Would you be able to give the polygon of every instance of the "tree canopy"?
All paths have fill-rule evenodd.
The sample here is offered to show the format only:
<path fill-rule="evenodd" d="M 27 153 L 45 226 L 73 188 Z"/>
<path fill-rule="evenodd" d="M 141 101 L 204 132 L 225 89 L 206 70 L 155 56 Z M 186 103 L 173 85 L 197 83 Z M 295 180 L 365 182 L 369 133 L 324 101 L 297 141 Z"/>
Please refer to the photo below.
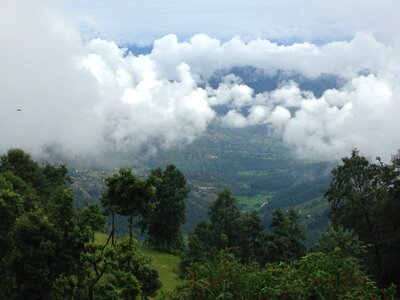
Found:
<path fill-rule="evenodd" d="M 12 149 L 0 158 L 0 267 L 1 271 L 0 282 L 0 299 L 133 299 L 137 296 L 152 296 L 160 286 L 157 271 L 150 265 L 150 261 L 137 248 L 133 240 L 119 242 L 111 245 L 109 238 L 104 245 L 95 241 L 95 232 L 102 229 L 105 219 L 99 206 L 94 204 L 80 210 L 74 209 L 72 192 L 68 188 L 69 179 L 66 166 L 42 165 L 34 161 L 30 155 L 19 149 Z M 109 197 L 105 203 L 108 209 L 114 211 L 114 203 L 118 204 L 118 212 L 127 215 L 135 215 L 142 211 L 145 186 L 144 181 L 138 179 L 124 169 L 120 174 L 123 180 L 114 192 L 119 197 Z"/>
<path fill-rule="evenodd" d="M 186 186 L 186 179 L 182 172 L 177 169 L 174 165 L 168 165 L 165 170 L 158 168 L 151 170 L 147 180 L 149 186 L 155 189 L 151 199 L 151 209 L 147 211 L 143 225 L 147 230 L 150 240 L 148 240 L 158 248 L 165 246 L 169 252 L 173 244 L 175 248 L 180 248 L 182 241 L 181 226 L 185 221 L 185 205 L 184 201 L 189 194 L 189 190 Z"/>
<path fill-rule="evenodd" d="M 400 222 L 398 217 L 400 213 L 400 156 L 394 156 L 390 164 L 384 164 L 378 157 L 376 162 L 371 162 L 354 150 L 349 157 L 342 158 L 342 163 L 332 170 L 332 181 L 325 195 L 331 206 L 331 212 L 330 217 L 333 224 L 355 232 L 362 242 L 372 245 L 368 249 L 364 258 L 368 266 L 381 284 L 387 285 L 393 282 L 398 286 L 400 282 L 400 262 L 398 253 L 400 249 Z"/>

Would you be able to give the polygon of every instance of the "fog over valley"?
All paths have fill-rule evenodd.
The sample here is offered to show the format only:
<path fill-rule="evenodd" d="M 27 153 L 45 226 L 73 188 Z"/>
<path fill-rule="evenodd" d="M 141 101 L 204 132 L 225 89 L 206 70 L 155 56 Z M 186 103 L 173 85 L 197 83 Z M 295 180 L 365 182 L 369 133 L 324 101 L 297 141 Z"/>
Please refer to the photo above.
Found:
<path fill-rule="evenodd" d="M 382 36 L 378 31 L 355 31 L 350 38 L 325 41 L 321 43 L 301 42 L 282 43 L 263 37 L 254 38 L 235 36 L 221 38 L 195 33 L 181 40 L 174 32 L 156 38 L 146 52 L 141 54 L 129 51 L 126 45 L 102 38 L 91 37 L 72 20 L 70 15 L 46 2 L 18 1 L 0 3 L 1 35 L 0 60 L 0 152 L 12 147 L 21 147 L 35 154 L 52 153 L 71 158 L 113 153 L 154 153 L 158 150 L 184 146 L 205 135 L 211 123 L 229 127 L 265 126 L 265 130 L 282 140 L 298 158 L 325 160 L 337 159 L 357 147 L 368 157 L 380 156 L 386 160 L 397 151 L 400 139 L 396 131 L 400 124 L 400 47 L 394 34 Z M 327 76 L 332 84 L 321 84 Z M 255 70 L 251 74 L 242 70 Z"/>

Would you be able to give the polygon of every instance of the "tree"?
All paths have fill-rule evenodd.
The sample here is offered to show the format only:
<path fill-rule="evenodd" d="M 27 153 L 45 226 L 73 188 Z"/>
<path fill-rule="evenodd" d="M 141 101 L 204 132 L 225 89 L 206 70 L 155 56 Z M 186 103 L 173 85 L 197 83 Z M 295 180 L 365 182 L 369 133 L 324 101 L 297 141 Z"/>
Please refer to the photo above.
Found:
<path fill-rule="evenodd" d="M 263 255 L 263 248 L 262 243 L 264 234 L 264 230 L 261 219 L 257 211 L 251 211 L 242 213 L 239 223 L 241 225 L 237 229 L 239 233 L 238 248 L 238 254 L 240 261 L 244 263 L 248 263 L 252 261 L 256 261 L 261 262 L 261 258 Z"/>
<path fill-rule="evenodd" d="M 322 233 L 318 244 L 313 247 L 312 251 L 318 252 L 329 253 L 333 251 L 337 248 L 339 248 L 345 257 L 351 257 L 358 260 L 362 260 L 364 258 L 369 246 L 362 242 L 356 234 L 351 230 L 346 229 L 342 226 L 329 226 L 327 230 L 323 233 Z"/>
<path fill-rule="evenodd" d="M 107 188 L 103 195 L 102 201 L 104 206 L 111 212 L 113 217 L 112 232 L 112 240 L 114 243 L 114 215 L 117 213 L 129 217 L 129 225 L 130 241 L 132 241 L 133 233 L 133 217 L 143 216 L 145 209 L 146 201 L 149 197 L 149 193 L 150 193 L 145 181 L 133 174 L 132 169 L 126 168 L 128 169 L 121 168 L 118 173 L 106 179 L 106 184 Z"/>
<path fill-rule="evenodd" d="M 141 253 L 136 244 L 136 240 L 121 240 L 110 246 L 109 240 L 103 245 L 91 242 L 87 243 L 85 250 L 82 254 L 81 259 L 85 272 L 85 282 L 87 299 L 136 299 L 140 294 L 145 300 L 150 296 L 154 296 L 161 285 L 157 271 L 150 265 L 150 260 Z"/>
<path fill-rule="evenodd" d="M 0 245 L 2 245 L 0 249 L 0 266 L 2 265 L 3 259 L 5 255 L 9 252 L 12 246 L 12 230 L 13 230 L 18 217 L 23 213 L 23 202 L 20 196 L 16 193 L 7 189 L 0 189 Z"/>
<path fill-rule="evenodd" d="M 215 234 L 211 226 L 210 222 L 206 221 L 200 221 L 196 226 L 193 233 L 189 235 L 188 244 L 182 257 L 179 265 L 180 271 L 180 276 L 184 277 L 190 264 L 195 263 L 205 263 L 212 260 L 217 252 L 213 242 L 215 239 Z"/>
<path fill-rule="evenodd" d="M 237 200 L 233 197 L 227 188 L 219 193 L 217 198 L 215 202 L 210 206 L 208 214 L 209 215 L 213 230 L 215 231 L 215 244 L 218 249 L 222 249 L 225 247 L 232 247 L 237 246 L 237 242 L 239 237 L 238 231 L 241 213 L 240 212 L 237 205 Z"/>
<path fill-rule="evenodd" d="M 72 194 L 67 185 L 69 180 L 65 166 L 40 165 L 31 159 L 30 155 L 17 148 L 0 157 L 0 299 L 7 299 L 84 299 L 133 299 L 140 294 L 144 297 L 154 294 L 159 286 L 158 274 L 136 247 L 131 234 L 130 239 L 110 246 L 111 235 L 103 246 L 95 240 L 94 232 L 102 228 L 105 220 L 98 205 L 90 205 L 79 213 L 74 209 Z M 131 172 L 122 170 L 112 183 L 112 196 L 107 203 L 119 213 L 131 216 L 141 211 L 143 200 L 147 195 L 147 187 L 142 180 L 137 179 Z"/>
<path fill-rule="evenodd" d="M 210 221 L 202 221 L 197 224 L 194 231 L 189 237 L 189 241 L 188 248 L 181 262 L 180 267 L 181 274 L 186 274 L 188 266 L 192 263 L 202 263 L 215 260 L 219 250 L 224 250 L 233 255 L 243 263 L 258 262 L 263 262 L 264 258 L 263 240 L 264 236 L 264 231 L 259 214 L 255 211 L 249 212 L 240 212 L 237 204 L 237 200 L 232 196 L 230 191 L 226 189 L 219 193 L 217 198 L 210 207 L 208 213 L 210 217 Z"/>
<path fill-rule="evenodd" d="M 117 174 L 112 176 L 105 179 L 106 186 L 106 190 L 102 194 L 101 201 L 102 205 L 105 210 L 107 214 L 111 214 L 111 230 L 110 234 L 112 246 L 115 244 L 115 216 L 118 212 L 119 194 L 118 196 L 117 190 L 118 182 L 118 178 Z"/>
<path fill-rule="evenodd" d="M 15 226 L 14 241 L 14 248 L 11 260 L 11 269 L 15 279 L 15 290 L 12 292 L 17 299 L 50 299 L 50 291 L 52 290 L 57 278 L 61 275 L 57 266 L 57 261 L 59 262 L 56 251 L 56 245 L 61 238 L 60 233 L 44 214 L 40 210 L 26 214 L 20 218 Z"/>
<path fill-rule="evenodd" d="M 173 243 L 180 243 L 182 239 L 180 228 L 185 221 L 185 205 L 184 201 L 187 197 L 190 191 L 186 186 L 186 179 L 182 172 L 177 169 L 174 165 L 168 165 L 164 171 L 159 168 L 151 170 L 147 183 L 154 189 L 154 193 L 151 199 L 151 209 L 149 209 L 144 222 L 144 227 L 148 229 L 148 233 L 150 237 L 150 241 L 158 248 L 162 245 L 166 245 L 167 249 L 171 251 Z"/>
<path fill-rule="evenodd" d="M 304 234 L 297 221 L 298 217 L 296 212 L 291 208 L 286 215 L 279 209 L 278 209 L 273 212 L 273 216 L 271 226 L 273 230 L 272 234 L 267 235 L 267 256 L 266 261 L 270 261 L 274 262 L 279 261 L 293 261 L 298 259 L 305 254 L 305 247 L 303 243 L 305 239 Z"/>
<path fill-rule="evenodd" d="M 158 273 L 150 264 L 150 259 L 143 255 L 143 253 L 137 248 L 136 244 L 122 240 L 117 246 L 117 270 L 120 270 L 119 277 L 121 272 L 127 274 L 122 276 L 128 279 L 131 275 L 138 281 L 139 285 L 138 294 L 142 295 L 143 299 L 146 299 L 151 296 L 155 296 L 156 292 L 161 286 Z M 131 292 L 127 293 L 133 296 L 131 284 L 126 285 L 121 287 Z M 134 299 L 134 297 L 124 297 L 124 299 Z"/>
<path fill-rule="evenodd" d="M 6 189 L 2 183 L 2 178 L 0 175 L 0 270 L 2 270 L 0 278 L 0 299 L 7 299 L 7 293 L 12 282 L 13 274 L 10 274 L 10 257 L 13 252 L 14 248 L 13 231 L 18 218 L 23 212 L 23 202 L 20 195 L 8 189 Z"/>
<path fill-rule="evenodd" d="M 98 204 L 90 204 L 88 207 L 84 208 L 80 215 L 80 222 L 82 226 L 86 226 L 90 229 L 91 233 L 92 242 L 94 242 L 95 238 L 95 232 L 98 231 L 102 230 L 103 227 L 106 221 L 105 217 L 102 213 L 100 208 Z"/>
<path fill-rule="evenodd" d="M 85 281 L 79 285 L 85 290 L 87 295 L 87 299 L 92 300 L 94 299 L 96 288 L 102 278 L 111 270 L 115 269 L 115 265 L 116 253 L 114 245 L 109 245 L 110 239 L 108 239 L 105 245 L 101 245 L 94 242 L 89 242 L 85 244 L 85 247 L 81 254 L 80 262 L 83 268 L 83 273 L 84 277 L 79 277 L 80 281 Z"/>
<path fill-rule="evenodd" d="M 364 244 L 371 244 L 367 251 L 366 260 L 373 273 L 382 285 L 388 285 L 393 281 L 396 285 L 400 284 L 400 260 L 398 254 L 400 247 L 400 222 L 398 216 L 400 212 L 400 159 L 399 155 L 393 157 L 391 163 L 385 165 L 378 157 L 376 163 L 372 163 L 359 154 L 358 150 L 353 150 L 350 157 L 342 158 L 342 163 L 332 170 L 332 182 L 324 195 L 331 205 L 330 219 L 335 226 L 340 225 L 347 229 L 354 231 Z"/>
<path fill-rule="evenodd" d="M 50 296 L 56 289 L 57 284 L 63 278 L 67 280 L 72 279 L 72 275 L 76 273 L 79 268 L 79 256 L 87 237 L 81 233 L 75 222 L 75 213 L 72 205 L 73 199 L 72 194 L 67 187 L 68 178 L 65 166 L 40 165 L 32 159 L 30 155 L 19 149 L 12 149 L 0 157 L 0 180 L 1 216 L 0 227 L 8 232 L 1 236 L 6 240 L 0 246 L 2 274 L 0 290 L 0 296 L 6 298 L 24 298 L 43 283 L 42 291 L 37 295 L 42 295 L 43 299 L 55 297 Z"/>
<path fill-rule="evenodd" d="M 11 172 L 20 178 L 25 182 L 36 188 L 42 186 L 43 180 L 43 175 L 37 162 L 34 161 L 29 154 L 20 149 L 10 149 L 6 154 L 0 157 L 0 173 L 4 173 L 6 170 Z"/>

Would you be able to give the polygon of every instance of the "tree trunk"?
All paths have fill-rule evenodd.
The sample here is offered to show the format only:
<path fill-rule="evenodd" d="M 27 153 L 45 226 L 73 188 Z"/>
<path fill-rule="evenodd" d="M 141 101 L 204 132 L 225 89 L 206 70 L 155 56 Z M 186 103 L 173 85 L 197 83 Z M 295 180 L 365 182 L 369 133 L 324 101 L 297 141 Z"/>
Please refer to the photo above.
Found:
<path fill-rule="evenodd" d="M 133 233 L 133 215 L 130 215 L 129 226 L 130 232 L 129 241 L 130 245 L 132 243 Z"/>
<path fill-rule="evenodd" d="M 89 285 L 88 290 L 88 300 L 92 300 L 94 299 L 94 295 L 93 286 L 91 285 Z"/>
<path fill-rule="evenodd" d="M 75 300 L 82 300 L 84 297 L 84 293 L 80 291 L 84 291 L 85 289 L 84 283 L 85 277 L 83 270 L 79 270 L 77 277 L 77 282 L 76 287 L 77 285 L 77 291 L 78 291 L 76 295 Z"/>
<path fill-rule="evenodd" d="M 112 222 L 111 237 L 111 244 L 114 245 L 114 241 L 115 227 L 115 214 L 113 211 L 112 216 Z"/>

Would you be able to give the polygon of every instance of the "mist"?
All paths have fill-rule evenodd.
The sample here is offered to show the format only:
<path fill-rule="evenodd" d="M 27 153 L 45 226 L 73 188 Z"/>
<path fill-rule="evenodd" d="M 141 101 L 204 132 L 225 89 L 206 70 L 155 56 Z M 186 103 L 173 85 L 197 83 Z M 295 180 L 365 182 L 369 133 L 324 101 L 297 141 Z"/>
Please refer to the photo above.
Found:
<path fill-rule="evenodd" d="M 396 44 L 384 43 L 369 33 L 359 32 L 348 40 L 334 41 L 318 45 L 306 42 L 283 45 L 261 38 L 245 40 L 237 36 L 227 40 L 220 40 L 205 34 L 197 34 L 187 40 L 181 41 L 172 33 L 155 40 L 150 53 L 136 55 L 112 41 L 85 38 L 60 11 L 34 1 L 12 1 L 0 5 L 0 153 L 12 147 L 20 147 L 37 156 L 52 155 L 74 159 L 102 157 L 110 153 L 155 153 L 159 150 L 185 146 L 207 133 L 207 127 L 216 123 L 222 126 L 239 127 L 264 125 L 294 150 L 293 154 L 300 158 L 327 160 L 335 160 L 358 147 L 364 155 L 373 158 L 379 155 L 386 160 L 399 149 L 400 137 L 395 131 L 400 125 L 400 49 Z M 235 67 L 252 67 L 269 76 L 282 72 L 299 74 L 311 80 L 329 74 L 345 82 L 341 87 L 329 88 L 317 97 L 311 90 L 302 90 L 296 79 L 286 78 L 279 82 L 276 89 L 255 90 L 242 78 L 233 74 L 224 74 L 216 86 L 209 82 L 220 70 L 229 70 Z M 225 106 L 227 113 L 219 113 L 217 107 Z"/>

